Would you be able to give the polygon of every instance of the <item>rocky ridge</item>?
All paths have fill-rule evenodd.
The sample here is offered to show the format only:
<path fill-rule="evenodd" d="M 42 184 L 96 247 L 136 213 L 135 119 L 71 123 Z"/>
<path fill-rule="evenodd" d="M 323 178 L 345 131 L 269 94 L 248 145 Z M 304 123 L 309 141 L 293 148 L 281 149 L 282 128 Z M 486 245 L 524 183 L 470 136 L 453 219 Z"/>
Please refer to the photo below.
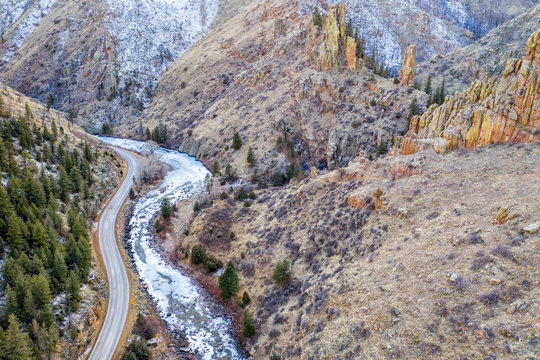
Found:
<path fill-rule="evenodd" d="M 540 80 L 538 76 L 540 68 L 540 29 L 529 37 L 526 47 L 526 54 L 524 58 L 509 60 L 501 79 L 492 79 L 486 82 L 475 81 L 466 92 L 447 96 L 442 106 L 432 105 L 423 115 L 412 117 L 409 131 L 403 141 L 401 150 L 402 154 L 410 154 L 430 146 L 440 153 L 459 147 L 471 148 L 492 143 L 507 142 L 535 141 L 540 140 Z"/>
<path fill-rule="evenodd" d="M 366 41 L 366 47 L 369 53 L 375 52 L 379 60 L 390 67 L 395 75 L 399 74 L 403 51 L 411 44 L 418 44 L 418 61 L 427 60 L 434 56 L 447 54 L 448 52 L 475 42 L 498 25 L 524 12 L 536 2 L 528 0 L 513 1 L 509 0 L 486 1 L 470 0 L 460 0 L 456 1 L 434 0 L 379 1 L 375 0 L 342 0 L 347 7 L 349 16 Z M 341 0 L 301 0 L 300 5 L 304 12 L 311 12 L 314 6 L 318 6 L 322 9 L 328 9 L 330 5 L 337 4 Z"/>
<path fill-rule="evenodd" d="M 152 128 L 166 125 L 169 133 L 169 144 L 199 158 L 211 167 L 216 160 L 222 168 L 231 163 L 240 175 L 250 175 L 255 172 L 260 176 L 271 179 L 275 172 L 286 173 L 288 166 L 296 163 L 306 174 L 311 167 L 321 168 L 343 166 L 360 154 L 366 153 L 374 156 L 380 141 L 390 144 L 393 134 L 398 135 L 408 128 L 407 113 L 410 104 L 416 96 L 420 107 L 427 102 L 427 96 L 422 92 L 395 84 L 393 80 L 374 75 L 365 67 L 367 59 L 356 59 L 354 39 L 343 37 L 344 23 L 345 9 L 337 8 L 331 11 L 321 29 L 314 25 L 311 14 L 302 15 L 294 1 L 283 0 L 252 5 L 248 10 L 225 23 L 221 31 L 215 31 L 195 45 L 173 64 L 160 81 L 153 101 L 144 116 L 144 126 Z M 251 169 L 245 161 L 249 147 L 253 148 L 257 161 Z M 237 132 L 244 143 L 239 151 L 232 148 L 233 134 Z M 134 123 L 126 132 L 132 135 L 141 136 L 139 123 Z M 171 102 L 171 92 L 176 98 Z"/>
<path fill-rule="evenodd" d="M 446 54 L 441 54 L 417 64 L 417 76 L 420 83 L 424 86 L 429 75 L 433 76 L 432 80 L 436 87 L 445 79 L 448 92 L 452 94 L 457 91 L 466 91 L 474 80 L 480 80 L 485 81 L 488 77 L 499 76 L 504 70 L 508 60 L 524 56 L 527 41 L 531 34 L 540 28 L 540 4 L 537 4 L 513 19 L 502 23 L 479 40 L 470 45 L 455 50 Z"/>

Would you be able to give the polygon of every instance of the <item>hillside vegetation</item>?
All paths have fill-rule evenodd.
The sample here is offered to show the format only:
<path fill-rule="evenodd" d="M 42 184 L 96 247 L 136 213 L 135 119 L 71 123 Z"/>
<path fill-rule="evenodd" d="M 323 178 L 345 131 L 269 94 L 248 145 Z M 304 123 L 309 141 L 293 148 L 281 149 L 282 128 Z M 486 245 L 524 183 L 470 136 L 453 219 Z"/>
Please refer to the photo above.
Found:
<path fill-rule="evenodd" d="M 0 318 L 0 358 L 13 359 L 16 353 L 17 359 L 51 359 L 57 351 L 59 343 L 68 339 L 71 344 L 78 338 L 78 325 L 72 318 L 79 309 L 82 298 L 81 287 L 86 287 L 89 283 L 92 270 L 92 250 L 88 225 L 96 216 L 104 195 L 112 190 L 113 184 L 104 182 L 107 177 L 118 178 L 120 170 L 114 164 L 113 156 L 106 158 L 107 152 L 97 146 L 95 141 L 88 142 L 78 137 L 82 134 L 69 124 L 61 113 L 50 111 L 5 87 L 0 92 L 0 235 L 1 291 L 2 295 Z"/>

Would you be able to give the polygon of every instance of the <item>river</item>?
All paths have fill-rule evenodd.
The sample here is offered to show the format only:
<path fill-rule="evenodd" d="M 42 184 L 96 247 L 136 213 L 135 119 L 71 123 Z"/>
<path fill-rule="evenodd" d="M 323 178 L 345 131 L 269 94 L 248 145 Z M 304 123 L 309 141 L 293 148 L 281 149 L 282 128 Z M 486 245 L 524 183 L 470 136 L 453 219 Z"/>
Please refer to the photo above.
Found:
<path fill-rule="evenodd" d="M 162 199 L 166 197 L 173 203 L 191 197 L 204 190 L 210 175 L 209 171 L 193 157 L 186 154 L 159 147 L 140 141 L 112 138 L 99 138 L 108 144 L 143 154 L 152 153 L 155 157 L 168 166 L 169 170 L 159 185 L 139 198 L 134 207 L 132 217 L 129 222 L 130 228 L 130 235 L 128 240 L 140 279 L 146 284 L 148 292 L 152 297 L 160 314 L 170 327 L 182 330 L 188 339 L 190 350 L 205 360 L 218 359 L 245 359 L 239 340 L 231 334 L 230 320 L 222 316 L 225 311 L 216 311 L 222 306 L 197 283 L 181 271 L 169 265 L 152 246 L 152 236 L 150 230 L 154 225 L 149 222 L 160 209 Z"/>

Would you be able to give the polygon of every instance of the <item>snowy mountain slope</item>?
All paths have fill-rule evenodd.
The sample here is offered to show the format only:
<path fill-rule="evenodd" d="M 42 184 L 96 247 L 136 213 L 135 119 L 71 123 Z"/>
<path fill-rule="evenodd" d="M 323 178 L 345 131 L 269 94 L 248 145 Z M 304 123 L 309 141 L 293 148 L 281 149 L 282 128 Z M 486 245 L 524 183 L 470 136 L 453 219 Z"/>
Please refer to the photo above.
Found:
<path fill-rule="evenodd" d="M 119 123 L 140 112 L 151 99 L 155 87 L 162 73 L 171 62 L 205 34 L 217 14 L 219 5 L 219 0 L 99 0 L 88 2 L 69 0 L 59 2 L 53 7 L 55 0 L 42 0 L 37 4 L 31 4 L 18 21 L 9 31 L 5 42 L 0 48 L 0 58 L 5 60 L 0 66 L 0 77 L 22 92 L 45 102 L 51 94 L 54 99 L 54 107 L 70 111 L 91 128 L 99 128 L 103 122 Z M 0 5 L 4 10 L 13 5 L 13 0 L 0 0 Z M 15 19 L 18 13 L 11 9 L 9 17 Z M 8 11 L 3 11 L 2 15 L 7 16 Z"/>
<path fill-rule="evenodd" d="M 438 86 L 444 78 L 447 85 L 447 91 L 451 94 L 456 91 L 462 91 L 467 90 L 472 82 L 476 79 L 484 80 L 491 75 L 500 76 L 510 58 L 519 58 L 525 55 L 524 51 L 529 36 L 540 28 L 540 3 L 524 13 L 501 25 L 491 31 L 478 41 L 463 48 L 458 49 L 448 54 L 438 56 L 417 64 L 417 79 L 424 84 L 429 75 L 433 75 L 433 82 Z"/>
<path fill-rule="evenodd" d="M 33 3 L 33 0 L 19 1 L 21 0 L 4 0 L 0 2 L 0 35 L 3 35 L 23 14 Z"/>
<path fill-rule="evenodd" d="M 105 22 L 111 33 L 116 38 L 118 55 L 117 62 L 121 83 L 134 76 L 141 85 L 136 92 L 138 98 L 148 102 L 162 72 L 180 55 L 192 44 L 202 37 L 216 16 L 219 5 L 219 0 L 163 0 L 159 1 L 147 0 L 109 0 L 110 11 Z"/>
<path fill-rule="evenodd" d="M 6 21 L 0 24 L 0 33 L 4 35 L 10 27 L 14 26 L 9 35 L 6 43 L 2 45 L 4 52 L 1 62 L 6 63 L 13 57 L 15 53 L 23 44 L 26 39 L 39 25 L 42 19 L 50 10 L 57 0 L 39 0 L 32 3 L 32 1 L 18 2 L 7 1 L 0 4 L 0 12 Z"/>

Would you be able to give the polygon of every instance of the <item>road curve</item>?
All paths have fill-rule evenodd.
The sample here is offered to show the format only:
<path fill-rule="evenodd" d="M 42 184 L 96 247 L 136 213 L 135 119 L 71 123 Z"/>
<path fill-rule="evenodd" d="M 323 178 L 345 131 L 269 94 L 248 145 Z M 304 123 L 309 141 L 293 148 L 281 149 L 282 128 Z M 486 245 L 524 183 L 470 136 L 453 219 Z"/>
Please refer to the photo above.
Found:
<path fill-rule="evenodd" d="M 117 245 L 115 234 L 115 225 L 118 214 L 133 184 L 134 175 L 137 174 L 137 160 L 134 155 L 122 149 L 114 148 L 117 153 L 127 161 L 128 169 L 125 179 L 101 215 L 98 226 L 99 243 L 107 274 L 109 289 L 109 296 L 106 316 L 100 333 L 88 358 L 90 360 L 111 360 L 119 343 L 127 318 L 128 310 L 130 304 L 130 290 L 129 281 L 122 257 Z"/>

